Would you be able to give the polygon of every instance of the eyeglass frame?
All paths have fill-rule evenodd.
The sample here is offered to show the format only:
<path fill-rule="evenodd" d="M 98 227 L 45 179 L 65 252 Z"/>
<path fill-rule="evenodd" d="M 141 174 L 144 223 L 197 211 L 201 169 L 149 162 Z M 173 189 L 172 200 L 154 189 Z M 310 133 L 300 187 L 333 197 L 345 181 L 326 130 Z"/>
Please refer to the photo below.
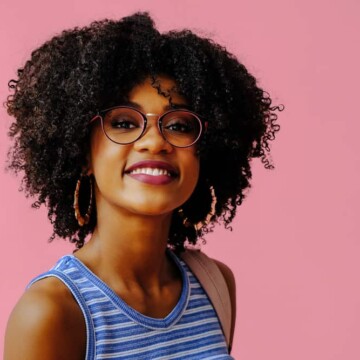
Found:
<path fill-rule="evenodd" d="M 132 144 L 139 140 L 144 134 L 146 129 L 148 120 L 147 117 L 152 116 L 150 117 L 156 116 L 158 117 L 157 121 L 158 129 L 162 137 L 166 142 L 175 147 L 180 148 L 187 148 L 192 146 L 199 141 L 201 137 L 206 131 L 208 126 L 208 122 L 203 120 L 200 115 L 190 110 L 182 108 L 176 108 L 168 110 L 161 114 L 148 113 L 144 113 L 138 109 L 134 107 L 125 105 L 119 105 L 98 111 L 98 113 L 90 120 L 90 124 L 98 118 L 101 120 L 101 125 L 103 132 L 108 139 L 114 143 L 121 145 L 127 145 Z M 130 109 L 135 111 L 141 115 L 144 121 L 143 129 L 138 137 L 134 140 L 130 142 L 124 143 L 120 143 L 111 139 L 104 129 L 104 118 L 107 112 L 119 108 L 123 108 Z M 184 112 L 192 114 L 196 118 L 200 125 L 200 129 L 198 137 L 189 145 L 183 146 L 178 146 L 173 144 L 167 140 L 163 133 L 161 129 L 162 120 L 167 114 L 178 111 Z"/>

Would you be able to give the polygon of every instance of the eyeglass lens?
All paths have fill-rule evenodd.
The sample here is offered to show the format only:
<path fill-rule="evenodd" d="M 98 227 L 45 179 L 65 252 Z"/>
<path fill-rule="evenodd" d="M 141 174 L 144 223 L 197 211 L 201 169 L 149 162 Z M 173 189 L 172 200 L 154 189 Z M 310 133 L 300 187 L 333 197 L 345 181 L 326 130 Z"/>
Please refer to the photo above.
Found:
<path fill-rule="evenodd" d="M 113 141 L 120 144 L 128 144 L 133 142 L 140 138 L 144 130 L 145 123 L 143 115 L 135 109 L 124 107 L 120 107 L 108 111 L 103 118 L 103 124 L 106 135 Z M 164 138 L 171 144 L 178 147 L 184 147 L 189 146 L 198 140 L 201 132 L 201 125 L 200 121 L 193 113 L 180 110 L 175 110 L 164 114 L 159 120 L 161 125 L 161 131 Z"/>

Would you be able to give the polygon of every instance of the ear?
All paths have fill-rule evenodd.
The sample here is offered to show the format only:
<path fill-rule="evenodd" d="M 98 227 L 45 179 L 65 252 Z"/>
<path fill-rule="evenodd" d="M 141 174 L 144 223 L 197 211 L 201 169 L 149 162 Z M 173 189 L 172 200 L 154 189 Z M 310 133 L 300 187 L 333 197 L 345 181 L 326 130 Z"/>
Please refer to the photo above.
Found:
<path fill-rule="evenodd" d="M 82 169 L 82 174 L 88 176 L 92 175 L 93 173 L 91 166 L 84 166 Z"/>
<path fill-rule="evenodd" d="M 85 164 L 82 167 L 82 174 L 89 176 L 89 175 L 93 174 L 92 164 L 90 151 L 87 151 L 85 160 Z"/>

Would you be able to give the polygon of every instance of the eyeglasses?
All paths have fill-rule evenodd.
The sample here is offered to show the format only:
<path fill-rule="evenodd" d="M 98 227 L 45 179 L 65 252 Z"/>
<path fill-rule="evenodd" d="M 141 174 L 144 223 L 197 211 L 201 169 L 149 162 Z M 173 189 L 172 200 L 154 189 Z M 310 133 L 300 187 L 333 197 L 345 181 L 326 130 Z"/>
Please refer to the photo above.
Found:
<path fill-rule="evenodd" d="M 135 108 L 127 106 L 116 106 L 99 112 L 90 122 L 92 122 L 99 118 L 101 119 L 101 124 L 103 131 L 107 138 L 115 143 L 124 145 L 133 143 L 142 137 L 146 129 L 148 117 L 158 117 L 157 123 L 160 132 L 162 136 L 167 142 L 176 147 L 185 148 L 194 145 L 200 138 L 203 132 L 207 127 L 207 122 L 203 123 L 197 114 L 185 109 L 176 109 L 168 111 L 160 115 L 151 113 L 145 114 Z"/>

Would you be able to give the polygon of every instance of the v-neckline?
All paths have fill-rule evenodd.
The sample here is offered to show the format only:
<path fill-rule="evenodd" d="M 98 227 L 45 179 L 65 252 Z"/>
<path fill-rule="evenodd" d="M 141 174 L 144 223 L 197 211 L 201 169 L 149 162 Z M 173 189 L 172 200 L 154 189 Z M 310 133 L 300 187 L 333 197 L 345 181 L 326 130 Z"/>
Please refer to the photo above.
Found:
<path fill-rule="evenodd" d="M 178 268 L 181 274 L 182 282 L 182 290 L 178 302 L 170 313 L 165 318 L 156 318 L 150 317 L 139 312 L 130 306 L 103 281 L 95 274 L 79 259 L 73 255 L 68 255 L 77 266 L 81 273 L 82 273 L 110 299 L 116 307 L 120 309 L 126 316 L 135 322 L 152 329 L 167 329 L 175 324 L 181 317 L 187 306 L 190 295 L 190 288 L 188 275 L 181 262 L 171 250 L 167 250 L 168 255 Z"/>

